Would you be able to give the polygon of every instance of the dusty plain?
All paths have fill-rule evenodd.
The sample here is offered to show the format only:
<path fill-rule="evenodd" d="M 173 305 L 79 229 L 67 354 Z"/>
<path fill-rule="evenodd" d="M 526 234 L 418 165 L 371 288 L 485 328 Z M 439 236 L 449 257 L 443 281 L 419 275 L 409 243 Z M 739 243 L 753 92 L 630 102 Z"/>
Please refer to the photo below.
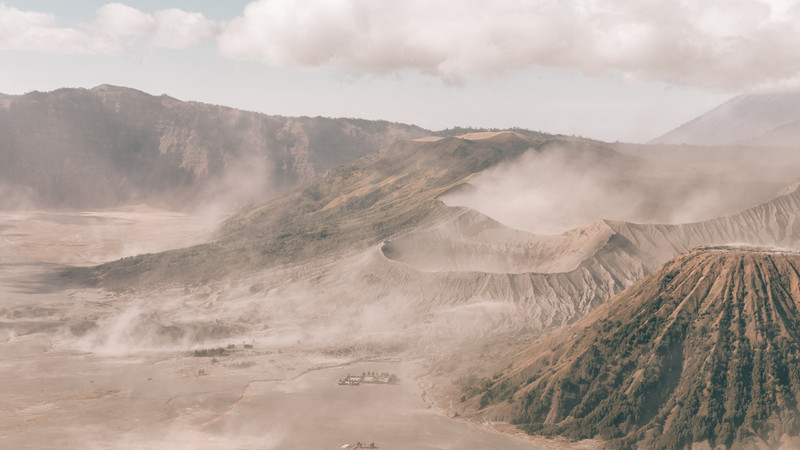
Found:
<path fill-rule="evenodd" d="M 369 346 L 369 336 L 315 334 L 304 330 L 313 314 L 298 314 L 305 323 L 292 323 L 292 314 L 281 312 L 279 300 L 270 299 L 275 314 L 267 315 L 254 299 L 252 283 L 235 279 L 226 283 L 165 288 L 162 292 L 118 292 L 63 286 L 54 274 L 65 265 L 88 265 L 202 242 L 209 238 L 220 217 L 198 217 L 138 206 L 115 210 L 0 212 L 0 448 L 72 448 L 107 449 L 124 448 L 297 448 L 320 449 L 374 442 L 378 448 L 417 449 L 539 448 L 528 440 L 499 433 L 489 424 L 482 426 L 454 420 L 427 400 L 423 364 L 403 351 Z M 365 371 L 396 373 L 400 381 L 393 385 L 339 386 L 338 379 Z M 205 357 L 196 353 L 220 348 L 225 350 Z M 238 291 L 248 300 L 239 301 Z"/>

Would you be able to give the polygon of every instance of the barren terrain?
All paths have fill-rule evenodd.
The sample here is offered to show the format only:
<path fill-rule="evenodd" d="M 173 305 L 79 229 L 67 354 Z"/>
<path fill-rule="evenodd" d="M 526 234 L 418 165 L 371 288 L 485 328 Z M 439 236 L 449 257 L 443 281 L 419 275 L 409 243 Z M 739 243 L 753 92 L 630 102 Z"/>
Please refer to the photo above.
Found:
<path fill-rule="evenodd" d="M 0 213 L 0 298 L 0 399 L 0 446 L 12 448 L 337 448 L 344 444 L 373 443 L 380 448 L 535 448 L 531 442 L 495 432 L 490 428 L 454 421 L 424 400 L 424 386 L 417 381 L 423 370 L 418 362 L 402 360 L 405 353 L 394 338 L 381 337 L 384 330 L 345 324 L 340 326 L 318 318 L 321 314 L 298 294 L 293 299 L 281 288 L 282 271 L 252 279 L 169 287 L 157 292 L 111 291 L 64 286 L 54 274 L 63 264 L 95 264 L 145 252 L 155 252 L 205 241 L 217 222 L 214 217 L 201 218 L 142 207 L 85 212 L 49 211 Z M 336 381 L 346 375 L 371 370 L 395 373 L 401 381 L 394 385 L 339 386 Z"/>

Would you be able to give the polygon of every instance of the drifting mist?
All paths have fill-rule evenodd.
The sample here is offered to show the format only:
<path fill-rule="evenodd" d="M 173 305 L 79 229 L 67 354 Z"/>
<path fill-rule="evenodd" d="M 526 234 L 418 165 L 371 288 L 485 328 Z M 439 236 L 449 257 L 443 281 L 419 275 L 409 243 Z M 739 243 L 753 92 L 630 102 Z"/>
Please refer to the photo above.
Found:
<path fill-rule="evenodd" d="M 640 223 L 664 223 L 673 224 L 693 222 L 735 212 L 758 203 L 770 197 L 784 185 L 792 181 L 796 172 L 785 166 L 719 162 L 703 163 L 688 161 L 679 164 L 613 153 L 580 152 L 562 145 L 552 145 L 538 151 L 529 151 L 515 161 L 500 164 L 481 173 L 469 182 L 474 188 L 455 190 L 440 197 L 449 206 L 464 206 L 477 210 L 510 227 L 540 234 L 557 234 L 580 226 L 599 218 Z"/>

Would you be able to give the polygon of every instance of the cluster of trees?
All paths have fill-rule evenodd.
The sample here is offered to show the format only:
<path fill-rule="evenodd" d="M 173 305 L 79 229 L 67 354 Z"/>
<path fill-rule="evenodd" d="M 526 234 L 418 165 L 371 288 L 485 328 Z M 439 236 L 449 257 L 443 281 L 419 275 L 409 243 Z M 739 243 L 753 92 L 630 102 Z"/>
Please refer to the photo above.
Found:
<path fill-rule="evenodd" d="M 194 357 L 206 357 L 221 356 L 226 353 L 226 349 L 221 347 L 216 348 L 204 349 L 198 349 L 194 351 Z"/>

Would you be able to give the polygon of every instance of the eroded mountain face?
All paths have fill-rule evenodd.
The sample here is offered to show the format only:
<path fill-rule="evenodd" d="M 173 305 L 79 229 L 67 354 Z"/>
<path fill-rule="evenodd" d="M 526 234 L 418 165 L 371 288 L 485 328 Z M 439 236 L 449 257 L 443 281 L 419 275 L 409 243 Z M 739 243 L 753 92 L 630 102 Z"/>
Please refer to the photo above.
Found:
<path fill-rule="evenodd" d="M 273 116 L 202 103 L 180 101 L 165 95 L 154 96 L 132 89 L 103 85 L 92 89 L 61 89 L 47 93 L 35 92 L 19 96 L 3 96 L 0 100 L 0 154 L 4 162 L 0 170 L 1 208 L 66 207 L 110 207 L 133 202 L 146 202 L 180 209 L 213 202 L 261 202 L 329 168 L 381 149 L 398 139 L 410 139 L 430 134 L 417 127 L 380 121 Z"/>
<path fill-rule="evenodd" d="M 577 323 L 535 343 L 521 353 L 509 358 L 514 366 L 498 373 L 495 377 L 465 388 L 463 411 L 509 419 L 527 431 L 579 438 L 603 437 L 616 446 L 629 447 L 637 443 L 648 448 L 679 448 L 692 442 L 708 441 L 712 446 L 739 443 L 763 443 L 775 448 L 800 432 L 797 409 L 800 392 L 800 255 L 797 251 L 725 246 L 696 249 L 672 260 Z"/>

